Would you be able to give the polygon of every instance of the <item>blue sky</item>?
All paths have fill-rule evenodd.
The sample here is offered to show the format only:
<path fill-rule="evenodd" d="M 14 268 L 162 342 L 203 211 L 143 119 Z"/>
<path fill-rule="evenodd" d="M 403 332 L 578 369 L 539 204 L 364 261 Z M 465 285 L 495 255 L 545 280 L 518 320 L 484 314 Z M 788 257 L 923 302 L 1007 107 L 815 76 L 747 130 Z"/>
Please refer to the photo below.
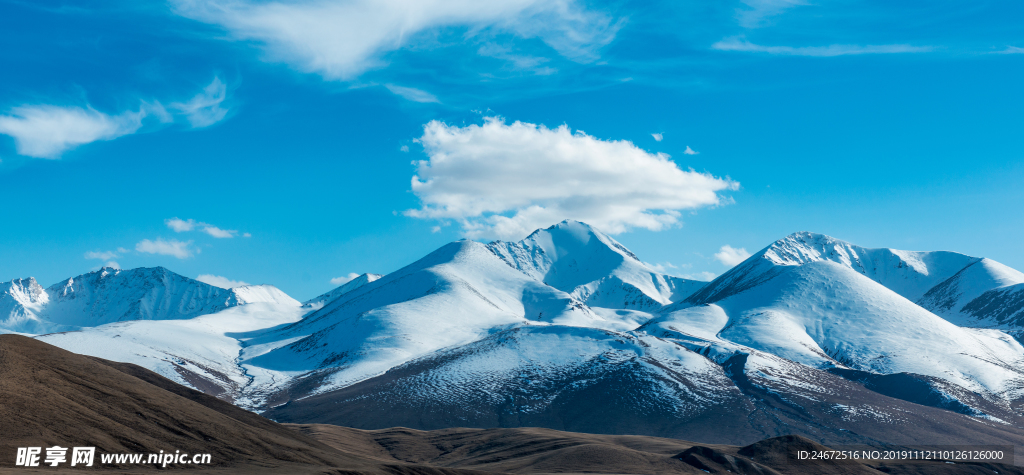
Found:
<path fill-rule="evenodd" d="M 752 252 L 799 229 L 821 232 L 865 246 L 954 251 L 991 258 L 1023 270 L 1024 149 L 1020 79 L 1024 70 L 1024 6 L 1016 2 L 827 2 L 764 0 L 733 2 L 603 2 L 508 0 L 481 2 L 438 0 L 80 2 L 0 1 L 0 197 L 6 205 L 0 228 L 0 281 L 35 275 L 45 286 L 113 261 L 124 268 L 161 265 L 188 276 L 212 275 L 249 283 L 271 283 L 300 299 L 313 297 L 351 273 L 392 271 L 455 239 L 520 239 L 532 228 L 574 217 L 599 224 L 645 260 L 675 274 L 699 277 L 721 274 L 744 250 Z"/>

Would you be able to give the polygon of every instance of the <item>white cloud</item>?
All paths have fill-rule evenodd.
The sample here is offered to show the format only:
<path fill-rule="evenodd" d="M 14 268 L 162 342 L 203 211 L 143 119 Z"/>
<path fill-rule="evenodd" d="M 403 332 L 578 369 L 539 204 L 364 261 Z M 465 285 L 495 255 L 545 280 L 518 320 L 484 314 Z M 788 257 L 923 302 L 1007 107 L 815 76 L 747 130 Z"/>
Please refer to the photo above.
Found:
<path fill-rule="evenodd" d="M 410 101 L 424 103 L 438 103 L 440 102 L 437 97 L 425 91 L 413 88 L 399 86 L 391 84 L 386 84 L 385 87 L 393 93 Z"/>
<path fill-rule="evenodd" d="M 652 134 L 651 134 L 655 141 L 661 142 L 663 139 L 663 134 L 661 133 L 654 133 Z"/>
<path fill-rule="evenodd" d="M 251 238 L 252 236 L 252 234 L 247 232 L 242 234 L 242 237 L 247 238 Z"/>
<path fill-rule="evenodd" d="M 770 24 L 770 18 L 778 15 L 791 8 L 798 6 L 807 5 L 807 3 L 801 0 L 740 0 L 749 8 L 737 11 L 739 23 L 743 28 L 756 28 Z"/>
<path fill-rule="evenodd" d="M 118 253 L 111 251 L 89 251 L 84 254 L 85 259 L 111 260 L 119 257 Z"/>
<path fill-rule="evenodd" d="M 409 147 L 406 145 L 404 145 L 400 147 L 400 151 L 405 152 L 409 152 Z"/>
<path fill-rule="evenodd" d="M 225 277 L 209 274 L 201 274 L 195 279 L 198 281 L 217 287 L 228 289 L 236 287 L 251 285 L 243 281 L 237 281 L 231 280 Z"/>
<path fill-rule="evenodd" d="M 173 116 L 157 101 L 142 101 L 138 111 L 125 111 L 115 115 L 110 115 L 96 110 L 89 106 L 26 105 L 14 108 L 6 115 L 0 115 L 0 133 L 14 138 L 18 153 L 29 157 L 56 159 L 63 153 L 78 146 L 98 141 L 111 140 L 137 132 L 143 126 L 143 119 L 151 115 L 164 123 L 174 122 Z M 226 96 L 226 88 L 218 77 L 205 90 L 187 103 L 174 103 L 171 107 L 185 115 L 193 127 L 204 127 L 223 119 L 227 111 L 219 106 Z"/>
<path fill-rule="evenodd" d="M 652 270 L 659 273 L 664 274 L 674 275 L 672 271 L 674 269 L 678 269 L 678 266 L 674 265 L 670 262 L 658 263 L 656 264 L 652 263 L 644 262 L 644 266 L 645 265 Z"/>
<path fill-rule="evenodd" d="M 226 86 L 219 77 L 215 77 L 211 83 L 200 93 L 187 102 L 180 102 L 172 103 L 169 107 L 184 114 L 193 128 L 200 128 L 212 125 L 224 119 L 229 110 L 220 106 L 227 97 Z"/>
<path fill-rule="evenodd" d="M 686 155 L 696 155 L 700 153 L 694 150 L 689 146 L 687 144 L 686 148 L 683 153 Z"/>
<path fill-rule="evenodd" d="M 751 256 L 751 254 L 743 248 L 734 248 L 728 245 L 725 245 L 721 247 L 719 252 L 714 254 L 715 259 L 727 266 L 732 267 L 742 262 Z"/>
<path fill-rule="evenodd" d="M 136 244 L 135 249 L 139 252 L 163 255 L 169 255 L 180 259 L 184 259 L 192 256 L 194 252 L 199 252 L 190 248 L 193 241 L 182 242 L 173 239 L 169 240 L 165 240 L 162 238 L 158 238 L 154 241 L 144 239 Z"/>
<path fill-rule="evenodd" d="M 207 234 L 213 237 L 218 238 L 232 238 L 239 232 L 236 230 L 227 230 L 221 229 L 215 226 L 209 225 L 204 225 L 202 231 Z"/>
<path fill-rule="evenodd" d="M 182 220 L 176 217 L 173 218 L 167 219 L 166 218 L 165 223 L 167 227 L 177 232 L 187 232 L 193 230 L 196 225 L 195 221 L 191 219 L 187 220 Z"/>
<path fill-rule="evenodd" d="M 539 57 L 526 54 L 520 54 L 514 53 L 511 47 L 504 46 L 493 43 L 486 43 L 478 49 L 477 53 L 483 56 L 493 57 L 508 62 L 514 70 L 528 71 L 532 72 L 536 75 L 548 75 L 556 73 L 556 69 L 543 64 L 550 62 L 550 58 Z"/>
<path fill-rule="evenodd" d="M 584 221 L 613 234 L 636 228 L 659 230 L 679 224 L 679 211 L 724 203 L 718 191 L 738 189 L 739 184 L 729 179 L 681 169 L 664 154 L 652 154 L 640 149 L 630 142 L 601 140 L 564 125 L 554 129 L 518 121 L 508 126 L 501 118 L 487 117 L 483 125 L 450 126 L 435 120 L 425 125 L 423 135 L 419 139 L 430 159 L 416 162 L 417 174 L 412 179 L 412 190 L 422 201 L 421 209 L 404 211 L 406 215 L 421 218 L 459 220 L 467 237 L 497 237 L 503 239 L 519 239 L 535 229 L 569 218 Z"/>
<path fill-rule="evenodd" d="M 683 264 L 679 266 L 674 265 L 670 262 L 667 262 L 655 264 L 644 262 L 647 267 L 659 273 L 683 278 L 686 279 L 704 281 L 710 281 L 719 275 L 712 272 L 705 271 L 693 273 L 680 273 L 679 268 L 691 268 L 692 264 Z"/>
<path fill-rule="evenodd" d="M 904 44 L 878 45 L 837 45 L 802 47 L 780 46 L 766 46 L 754 44 L 740 37 L 733 37 L 724 39 L 712 45 L 712 49 L 724 51 L 756 52 L 777 55 L 823 57 L 830 57 L 848 55 L 875 54 L 918 53 L 933 51 L 931 46 L 916 46 Z"/>
<path fill-rule="evenodd" d="M 192 231 L 197 228 L 201 231 L 215 238 L 232 238 L 239 233 L 237 230 L 226 230 L 204 222 L 197 222 L 192 219 L 185 220 L 175 217 L 164 220 L 167 227 L 179 233 Z M 252 237 L 247 232 L 243 237 Z"/>
<path fill-rule="evenodd" d="M 995 53 L 1002 54 L 1024 54 L 1024 47 L 1007 46 L 1004 50 L 998 51 Z"/>
<path fill-rule="evenodd" d="M 718 274 L 711 272 L 706 271 L 702 271 L 694 274 L 688 274 L 680 275 L 682 278 L 707 282 L 712 280 L 718 276 Z"/>
<path fill-rule="evenodd" d="M 108 267 L 120 270 L 121 266 L 115 261 L 109 261 L 104 264 L 104 267 Z"/>
<path fill-rule="evenodd" d="M 326 0 L 286 1 L 227 0 L 172 0 L 176 12 L 185 17 L 222 26 L 235 39 L 255 42 L 267 52 L 267 60 L 286 63 L 301 71 L 319 74 L 330 80 L 349 80 L 368 70 L 385 66 L 383 55 L 416 41 L 420 33 L 447 27 L 464 27 L 471 36 L 487 31 L 510 32 L 525 38 L 539 38 L 564 56 L 577 61 L 591 61 L 597 58 L 596 50 L 611 41 L 620 25 L 604 14 L 587 10 L 574 0 L 359 0 L 337 1 Z"/>
<path fill-rule="evenodd" d="M 146 114 L 145 110 L 141 109 L 137 112 L 127 111 L 115 116 L 108 115 L 91 108 L 67 107 L 48 105 L 14 107 L 9 115 L 0 115 L 0 134 L 8 135 L 14 138 L 18 153 L 29 157 L 56 159 L 64 152 L 80 145 L 102 140 L 109 140 L 133 133 L 139 129 Z"/>
<path fill-rule="evenodd" d="M 333 285 L 341 285 L 350 281 L 360 276 L 362 274 L 351 273 L 346 276 L 333 278 L 329 281 Z"/>

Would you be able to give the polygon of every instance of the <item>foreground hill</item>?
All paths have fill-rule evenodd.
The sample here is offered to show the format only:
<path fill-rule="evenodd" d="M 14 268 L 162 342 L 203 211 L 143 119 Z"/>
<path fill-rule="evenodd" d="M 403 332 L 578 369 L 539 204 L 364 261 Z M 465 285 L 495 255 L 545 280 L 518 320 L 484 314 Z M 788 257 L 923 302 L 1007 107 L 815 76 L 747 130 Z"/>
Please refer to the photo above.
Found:
<path fill-rule="evenodd" d="M 0 443 L 0 473 L 53 473 L 51 467 L 28 468 L 14 466 L 17 447 L 96 447 L 97 455 L 89 473 L 164 473 L 168 470 L 184 470 L 188 473 L 232 474 L 275 473 L 361 475 L 458 475 L 567 473 L 700 474 L 704 473 L 773 474 L 877 473 L 877 468 L 889 473 L 982 473 L 1021 474 L 1023 470 L 1003 464 L 956 464 L 957 472 L 944 462 L 888 464 L 837 463 L 796 465 L 786 457 L 796 449 L 827 449 L 808 440 L 790 436 L 766 440 L 746 447 L 698 444 L 687 441 L 638 436 L 606 436 L 561 432 L 543 429 L 450 429 L 428 432 L 400 428 L 366 431 L 327 425 L 284 426 L 178 384 L 138 366 L 78 355 L 19 335 L 0 335 L 0 427 L 5 428 Z M 161 452 L 211 453 L 211 465 L 194 466 L 173 463 L 164 468 L 146 464 L 103 464 L 101 454 L 120 453 L 148 454 Z M 67 460 L 57 469 L 69 469 Z"/>
<path fill-rule="evenodd" d="M 4 428 L 0 442 L 0 468 L 13 468 L 18 447 L 94 446 L 97 453 L 155 453 L 178 450 L 190 454 L 211 453 L 211 465 L 191 468 L 208 468 L 238 473 L 321 473 L 328 468 L 353 470 L 346 473 L 443 473 L 400 463 L 387 464 L 339 451 L 266 419 L 204 394 L 179 385 L 141 367 L 74 354 L 48 344 L 18 335 L 0 335 L 0 427 Z M 120 468 L 149 470 L 155 467 L 121 464 Z"/>
<path fill-rule="evenodd" d="M 517 474 L 573 474 L 592 473 L 640 475 L 730 473 L 744 475 L 832 475 L 876 475 L 880 473 L 934 475 L 973 474 L 1023 474 L 1023 468 L 1001 463 L 952 463 L 944 461 L 796 462 L 790 456 L 801 450 L 829 450 L 829 448 L 798 436 L 786 436 L 767 439 L 744 447 L 695 443 L 682 440 L 630 435 L 614 436 L 576 433 L 534 428 L 500 429 L 471 429 L 461 428 L 427 431 L 399 428 L 365 431 L 324 424 L 298 425 L 285 424 L 340 450 L 382 460 L 430 464 L 434 466 Z"/>

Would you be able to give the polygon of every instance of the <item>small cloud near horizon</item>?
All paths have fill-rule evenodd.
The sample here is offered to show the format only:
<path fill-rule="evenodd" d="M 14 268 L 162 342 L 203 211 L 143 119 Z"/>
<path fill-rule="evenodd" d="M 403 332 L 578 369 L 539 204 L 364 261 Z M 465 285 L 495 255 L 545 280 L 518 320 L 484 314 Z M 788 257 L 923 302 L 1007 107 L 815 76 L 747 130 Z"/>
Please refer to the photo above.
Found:
<path fill-rule="evenodd" d="M 196 279 L 196 280 L 213 286 L 227 289 L 251 285 L 249 283 L 242 281 L 237 281 L 226 278 L 226 277 L 209 274 L 200 274 Z"/>
<path fill-rule="evenodd" d="M 330 279 L 330 284 L 338 286 L 344 284 L 353 280 L 361 275 L 357 273 L 350 273 L 346 276 L 338 277 Z"/>
<path fill-rule="evenodd" d="M 734 248 L 729 245 L 723 245 L 718 252 L 714 254 L 716 260 L 729 267 L 734 267 L 751 256 L 751 254 L 744 248 Z"/>
<path fill-rule="evenodd" d="M 916 46 L 905 44 L 873 45 L 860 45 L 838 44 L 823 46 L 807 46 L 803 47 L 781 46 L 768 46 L 755 44 L 742 37 L 742 36 L 726 38 L 711 45 L 711 49 L 722 51 L 765 53 L 773 55 L 803 56 L 814 57 L 830 57 L 850 55 L 920 53 L 930 52 L 935 49 L 930 46 Z"/>
<path fill-rule="evenodd" d="M 192 219 L 185 220 L 175 217 L 164 220 L 168 228 L 178 233 L 193 231 L 198 228 L 198 230 L 216 238 L 233 238 L 238 234 L 238 230 L 225 230 L 211 224 L 202 222 L 198 222 Z M 244 233 L 242 237 L 251 237 L 250 233 Z"/>
<path fill-rule="evenodd" d="M 135 247 L 136 251 L 143 253 L 172 256 L 179 259 L 185 259 L 191 257 L 195 254 L 200 253 L 200 250 L 191 248 L 193 241 L 164 240 L 162 237 L 155 240 L 144 239 L 137 243 Z"/>

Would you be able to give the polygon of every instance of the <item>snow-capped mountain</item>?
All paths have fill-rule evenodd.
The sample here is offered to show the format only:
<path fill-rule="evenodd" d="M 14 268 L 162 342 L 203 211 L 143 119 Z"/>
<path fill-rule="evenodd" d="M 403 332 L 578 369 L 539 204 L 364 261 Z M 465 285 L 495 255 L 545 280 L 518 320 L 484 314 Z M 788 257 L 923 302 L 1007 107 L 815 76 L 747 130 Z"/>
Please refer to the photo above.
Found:
<path fill-rule="evenodd" d="M 1024 347 L 1003 331 L 959 327 L 907 299 L 920 298 L 964 268 L 983 260 L 949 252 L 918 252 L 862 248 L 822 235 L 798 232 L 771 245 L 688 298 L 652 311 L 650 319 L 633 329 L 602 327 L 591 323 L 530 321 L 495 330 L 470 342 L 443 347 L 397 365 L 379 376 L 327 386 L 266 413 L 271 417 L 291 421 L 321 420 L 365 427 L 396 425 L 435 428 L 451 425 L 539 425 L 577 430 L 650 431 L 681 438 L 704 430 L 710 416 L 731 425 L 730 433 L 773 434 L 794 430 L 792 424 L 811 426 L 834 440 L 865 442 L 881 438 L 877 423 L 897 424 L 905 434 L 918 432 L 921 413 L 934 428 L 938 415 L 918 407 L 923 404 L 975 418 L 956 419 L 955 426 L 979 430 L 988 421 L 1013 427 L 1022 423 L 1017 408 L 1024 395 Z M 579 223 L 563 223 L 551 229 L 539 231 L 520 243 L 493 243 L 487 246 L 513 269 L 565 292 L 587 306 L 587 288 L 605 272 L 640 289 L 643 281 L 621 268 L 643 266 L 635 256 Z M 632 414 L 601 425 L 572 409 L 604 413 Z M 729 419 L 725 414 L 746 414 L 766 411 L 786 411 L 789 421 L 778 416 Z M 623 429 L 629 419 L 644 428 Z M 590 251 L 588 243 L 604 244 Z M 607 401 L 595 408 L 593 400 Z"/>
<path fill-rule="evenodd" d="M 646 324 L 642 329 L 659 337 L 676 339 L 691 348 L 720 354 L 721 360 L 748 349 L 754 349 L 814 368 L 845 368 L 877 374 L 909 373 L 940 378 L 972 393 L 982 394 L 995 403 L 1003 404 L 1008 413 L 1010 404 L 1024 398 L 1024 348 L 1015 339 L 1000 331 L 959 327 L 931 313 L 896 293 L 846 266 L 825 260 L 809 262 L 799 266 L 786 266 L 771 279 L 744 291 L 707 304 L 689 306 L 685 303 Z"/>
<path fill-rule="evenodd" d="M 864 248 L 824 235 L 800 231 L 775 242 L 716 279 L 686 299 L 688 303 L 700 304 L 718 301 L 768 281 L 790 268 L 821 261 L 833 262 L 861 274 L 922 307 L 958 325 L 1015 330 L 1024 329 L 1024 294 L 1020 293 L 1024 279 L 1024 274 L 991 259 L 974 257 L 947 251 L 926 252 Z"/>
<path fill-rule="evenodd" d="M 6 291 L 0 297 L 0 315 L 8 316 L 0 328 L 7 331 L 31 333 L 42 333 L 80 329 L 118 321 L 185 319 L 213 313 L 230 307 L 256 302 L 299 303 L 273 286 L 257 285 L 225 289 L 209 285 L 174 273 L 162 267 L 124 270 L 105 267 L 96 271 L 70 278 L 44 289 L 31 278 L 0 284 Z"/>
<path fill-rule="evenodd" d="M 30 277 L 26 279 L 18 279 L 8 282 L 0 283 L 0 332 L 20 330 L 29 333 L 39 333 L 45 330 L 45 323 L 40 320 L 38 315 L 42 309 L 49 301 L 49 296 L 43 288 L 37 283 L 35 279 Z"/>
<path fill-rule="evenodd" d="M 90 283 L 110 276 L 79 277 L 68 283 L 87 303 L 78 312 L 103 325 L 39 337 L 73 351 L 136 364 L 282 421 L 336 423 L 366 428 L 399 425 L 420 428 L 535 425 L 570 430 L 661 435 L 738 443 L 796 431 L 833 443 L 904 440 L 936 444 L 950 430 L 976 441 L 1024 441 L 1024 347 L 1012 336 L 1024 297 L 1024 275 L 993 261 L 950 252 L 921 252 L 863 248 L 821 234 L 797 233 L 777 241 L 708 284 L 657 273 L 615 240 L 581 222 L 565 221 L 514 243 L 455 241 L 384 277 L 367 274 L 302 304 L 268 286 L 213 290 L 176 283 L 174 277 L 125 280 L 125 285 Z M 16 318 L 46 317 L 59 294 L 23 280 L 5 287 L 0 309 Z M 156 291 L 141 282 L 166 282 Z M 121 273 L 149 275 L 145 269 Z"/>

